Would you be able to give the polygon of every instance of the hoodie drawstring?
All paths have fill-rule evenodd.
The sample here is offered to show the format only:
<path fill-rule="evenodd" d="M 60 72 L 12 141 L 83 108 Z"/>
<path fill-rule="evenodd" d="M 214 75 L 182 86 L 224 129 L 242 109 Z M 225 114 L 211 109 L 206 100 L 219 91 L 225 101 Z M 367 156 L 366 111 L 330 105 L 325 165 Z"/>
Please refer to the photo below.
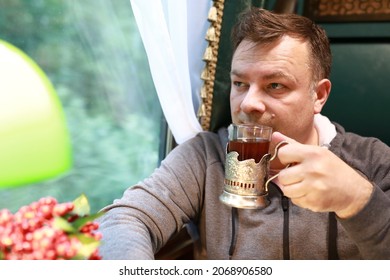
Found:
<path fill-rule="evenodd" d="M 336 216 L 334 212 L 330 212 L 329 215 L 328 235 L 328 259 L 331 260 L 338 260 L 339 258 L 337 248 L 337 231 L 338 231 L 337 227 L 337 223 Z"/>
<path fill-rule="evenodd" d="M 232 230 L 231 237 L 232 235 L 231 244 L 229 250 L 229 259 L 231 260 L 236 246 L 238 227 L 238 212 L 237 208 L 233 207 L 232 208 L 231 212 L 232 216 L 231 218 L 232 222 Z"/>
<path fill-rule="evenodd" d="M 337 248 L 337 223 L 336 216 L 334 212 L 329 212 L 328 237 L 328 260 L 338 260 L 339 258 Z M 284 215 L 283 228 L 283 260 L 290 260 L 289 229 L 289 198 L 282 194 L 281 202 Z M 229 259 L 232 259 L 235 249 L 237 240 L 238 224 L 238 209 L 232 206 L 231 214 L 232 228 L 231 237 L 232 235 L 231 244 L 229 250 Z"/>
<path fill-rule="evenodd" d="M 284 213 L 283 232 L 283 258 L 284 260 L 288 260 L 290 259 L 289 238 L 289 200 L 286 196 L 282 195 L 282 200 L 281 198 L 283 213 Z"/>

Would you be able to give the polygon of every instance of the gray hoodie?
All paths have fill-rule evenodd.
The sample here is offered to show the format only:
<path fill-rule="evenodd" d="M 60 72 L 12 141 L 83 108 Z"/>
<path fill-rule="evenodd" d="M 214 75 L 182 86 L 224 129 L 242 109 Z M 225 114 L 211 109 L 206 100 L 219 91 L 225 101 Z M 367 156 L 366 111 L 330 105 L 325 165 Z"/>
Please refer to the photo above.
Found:
<path fill-rule="evenodd" d="M 331 143 L 330 150 L 351 166 L 366 176 L 374 184 L 374 190 L 368 204 L 356 215 L 347 219 L 339 219 L 332 213 L 316 213 L 296 206 L 283 196 L 276 185 L 272 184 L 269 190 L 270 204 L 267 208 L 260 210 L 233 209 L 221 203 L 218 196 L 223 192 L 226 134 L 224 130 L 219 133 L 203 132 L 175 148 L 149 178 L 126 190 L 122 198 L 115 200 L 113 204 L 103 208 L 107 213 L 99 220 L 103 241 L 100 251 L 104 259 L 153 259 L 155 254 L 170 238 L 187 224 L 195 225 L 198 235 L 195 245 L 195 258 L 200 259 L 369 259 L 390 259 L 390 148 L 375 138 L 366 138 L 350 133 L 346 133 L 342 127 L 336 124 L 337 134 Z"/>

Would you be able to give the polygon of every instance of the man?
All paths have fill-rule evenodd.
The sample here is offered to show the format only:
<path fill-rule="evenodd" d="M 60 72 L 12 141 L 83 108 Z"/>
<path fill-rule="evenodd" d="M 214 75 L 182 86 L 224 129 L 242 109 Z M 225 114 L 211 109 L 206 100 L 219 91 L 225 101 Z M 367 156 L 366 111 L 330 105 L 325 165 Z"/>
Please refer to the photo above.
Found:
<path fill-rule="evenodd" d="M 254 8 L 242 15 L 233 31 L 233 55 L 231 67 L 231 115 L 234 123 L 249 123 L 273 126 L 273 146 L 283 140 L 290 143 L 280 148 L 278 155 L 279 162 L 270 164 L 272 172 L 280 172 L 278 179 L 271 183 L 269 190 L 270 206 L 261 210 L 233 209 L 221 203 L 218 199 L 223 190 L 226 137 L 226 129 L 221 129 L 218 134 L 204 132 L 174 149 L 151 176 L 125 192 L 123 197 L 104 209 L 108 212 L 101 218 L 101 230 L 103 234 L 102 256 L 107 259 L 151 259 L 172 235 L 191 222 L 197 225 L 199 238 L 196 242 L 195 258 L 227 259 L 390 259 L 390 149 L 377 139 L 365 138 L 346 132 L 340 125 L 332 123 L 320 113 L 329 95 L 331 88 L 329 77 L 331 65 L 331 54 L 328 40 L 324 31 L 305 17 L 290 14 L 278 15 L 265 10 Z M 292 164 L 289 168 L 284 169 L 285 164 Z"/>

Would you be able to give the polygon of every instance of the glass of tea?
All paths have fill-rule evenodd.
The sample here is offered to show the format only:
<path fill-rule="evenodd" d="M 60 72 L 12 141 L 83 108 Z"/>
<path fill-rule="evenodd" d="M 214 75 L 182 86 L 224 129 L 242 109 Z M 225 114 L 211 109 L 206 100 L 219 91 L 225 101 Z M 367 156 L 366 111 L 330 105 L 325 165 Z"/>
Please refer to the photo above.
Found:
<path fill-rule="evenodd" d="M 238 160 L 241 161 L 250 159 L 254 159 L 256 163 L 260 162 L 260 161 L 264 155 L 268 154 L 269 150 L 270 143 L 272 135 L 272 128 L 267 126 L 256 125 L 238 124 L 231 124 L 228 129 L 229 139 L 227 150 L 229 152 L 234 151 L 238 153 Z"/>
<path fill-rule="evenodd" d="M 269 153 L 269 149 L 272 136 L 272 128 L 267 126 L 239 124 L 231 124 L 228 128 L 229 139 L 226 152 L 224 189 L 219 199 L 225 204 L 232 207 L 250 209 L 259 209 L 264 208 L 269 204 L 268 193 L 268 183 L 276 177 L 276 175 L 269 179 L 269 163 L 276 158 L 278 150 L 281 145 L 286 144 L 283 140 L 275 147 L 275 151 L 273 156 Z"/>

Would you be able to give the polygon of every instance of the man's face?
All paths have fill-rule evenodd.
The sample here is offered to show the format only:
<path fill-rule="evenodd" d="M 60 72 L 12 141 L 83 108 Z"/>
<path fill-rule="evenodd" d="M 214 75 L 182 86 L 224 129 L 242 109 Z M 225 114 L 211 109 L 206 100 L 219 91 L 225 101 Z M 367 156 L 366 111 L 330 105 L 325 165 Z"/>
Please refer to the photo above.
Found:
<path fill-rule="evenodd" d="M 233 55 L 231 73 L 231 91 L 230 98 L 232 119 L 234 123 L 246 123 L 267 125 L 273 127 L 273 131 L 278 131 L 300 142 L 314 144 L 316 134 L 313 122 L 314 114 L 319 113 L 323 107 L 318 105 L 316 92 L 312 85 L 312 75 L 309 62 L 309 52 L 307 44 L 291 37 L 286 36 L 271 45 L 256 45 L 252 42 L 245 40 L 241 42 Z"/>

